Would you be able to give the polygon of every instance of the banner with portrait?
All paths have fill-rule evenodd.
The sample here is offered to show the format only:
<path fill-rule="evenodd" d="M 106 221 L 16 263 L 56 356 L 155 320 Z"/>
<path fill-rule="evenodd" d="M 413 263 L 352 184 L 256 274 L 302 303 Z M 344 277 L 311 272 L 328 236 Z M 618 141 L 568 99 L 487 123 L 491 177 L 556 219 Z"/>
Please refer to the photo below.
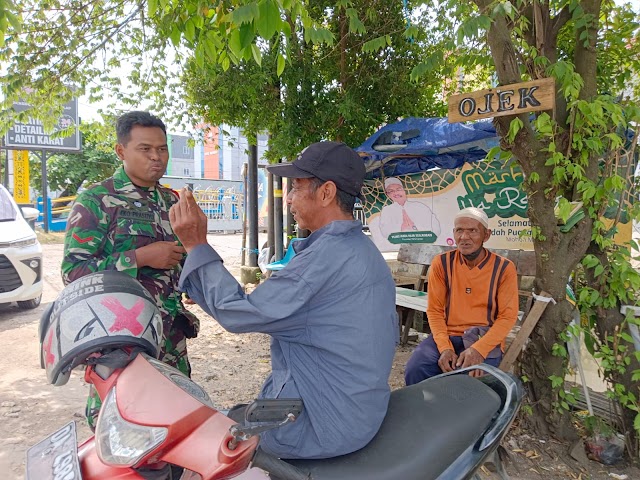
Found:
<path fill-rule="evenodd" d="M 485 245 L 489 248 L 533 250 L 530 221 L 527 216 L 528 202 L 527 195 L 521 188 L 523 173 L 517 165 L 506 166 L 502 161 L 465 163 L 462 167 L 451 169 L 434 169 L 414 174 L 368 180 L 363 189 L 363 209 L 373 241 L 381 251 L 398 251 L 401 243 L 428 243 L 444 246 L 453 246 L 454 217 L 462 208 L 475 207 L 483 209 L 487 214 L 492 235 Z M 618 243 L 627 243 L 631 237 L 631 225 L 625 218 L 618 227 Z"/>

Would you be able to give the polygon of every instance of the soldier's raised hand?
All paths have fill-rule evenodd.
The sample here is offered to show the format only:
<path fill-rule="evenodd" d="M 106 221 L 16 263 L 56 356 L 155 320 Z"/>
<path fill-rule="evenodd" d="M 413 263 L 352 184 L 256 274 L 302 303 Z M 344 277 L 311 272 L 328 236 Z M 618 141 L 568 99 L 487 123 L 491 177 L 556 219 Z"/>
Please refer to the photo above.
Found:
<path fill-rule="evenodd" d="M 186 252 L 184 247 L 179 245 L 178 242 L 158 241 L 135 250 L 136 257 L 136 261 L 138 268 L 147 266 L 158 269 L 169 269 L 174 267 L 181 262 L 184 254 Z"/>

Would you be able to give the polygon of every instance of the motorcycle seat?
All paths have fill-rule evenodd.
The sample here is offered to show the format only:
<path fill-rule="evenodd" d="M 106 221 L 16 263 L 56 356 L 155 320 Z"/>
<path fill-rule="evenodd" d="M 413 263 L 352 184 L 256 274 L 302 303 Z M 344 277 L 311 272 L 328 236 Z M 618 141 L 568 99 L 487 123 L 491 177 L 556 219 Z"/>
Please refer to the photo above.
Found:
<path fill-rule="evenodd" d="M 499 395 L 482 381 L 464 374 L 432 378 L 411 386 L 395 390 L 391 394 L 387 413 L 377 434 L 366 447 L 347 455 L 323 460 L 286 460 L 291 464 L 311 473 L 314 480 L 387 480 L 391 479 L 414 480 L 436 479 L 460 456 L 475 445 L 489 426 L 502 405 Z"/>

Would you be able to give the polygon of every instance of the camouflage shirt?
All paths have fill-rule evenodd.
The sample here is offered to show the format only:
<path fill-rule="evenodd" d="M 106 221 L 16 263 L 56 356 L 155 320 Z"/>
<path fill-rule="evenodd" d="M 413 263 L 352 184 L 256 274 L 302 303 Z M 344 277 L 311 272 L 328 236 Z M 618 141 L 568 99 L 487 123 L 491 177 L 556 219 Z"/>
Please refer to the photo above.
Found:
<path fill-rule="evenodd" d="M 179 199 L 175 192 L 158 184 L 149 188 L 141 188 L 133 184 L 121 165 L 112 177 L 92 186 L 78 195 L 68 218 L 62 266 L 63 282 L 67 284 L 92 272 L 104 270 L 119 270 L 136 278 L 154 297 L 163 317 L 165 339 L 169 335 L 173 320 L 179 312 L 185 314 L 194 328 L 198 329 L 197 319 L 182 307 L 178 283 L 181 271 L 181 265 L 167 271 L 146 266 L 139 269 L 136 263 L 135 249 L 145 246 L 157 241 L 176 241 L 169 219 L 169 208 Z"/>

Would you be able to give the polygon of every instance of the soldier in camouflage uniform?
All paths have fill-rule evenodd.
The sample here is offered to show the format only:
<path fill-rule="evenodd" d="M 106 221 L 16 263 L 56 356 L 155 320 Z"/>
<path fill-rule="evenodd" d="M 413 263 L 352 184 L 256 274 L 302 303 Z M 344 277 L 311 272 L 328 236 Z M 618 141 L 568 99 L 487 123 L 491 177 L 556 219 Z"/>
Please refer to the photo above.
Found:
<path fill-rule="evenodd" d="M 165 172 L 169 157 L 165 127 L 162 121 L 146 112 L 129 112 L 119 118 L 116 126 L 118 139 L 115 152 L 123 162 L 111 178 L 92 186 L 77 196 L 68 219 L 62 267 L 63 282 L 67 284 L 85 275 L 102 270 L 119 270 L 137 279 L 152 295 L 163 316 L 163 341 L 160 360 L 190 375 L 186 338 L 196 337 L 199 327 L 198 319 L 184 308 L 178 286 L 185 249 L 180 246 L 169 222 L 169 209 L 178 199 L 177 193 L 157 183 Z M 87 417 L 91 427 L 99 411 L 100 400 L 93 390 L 87 404 Z"/>

